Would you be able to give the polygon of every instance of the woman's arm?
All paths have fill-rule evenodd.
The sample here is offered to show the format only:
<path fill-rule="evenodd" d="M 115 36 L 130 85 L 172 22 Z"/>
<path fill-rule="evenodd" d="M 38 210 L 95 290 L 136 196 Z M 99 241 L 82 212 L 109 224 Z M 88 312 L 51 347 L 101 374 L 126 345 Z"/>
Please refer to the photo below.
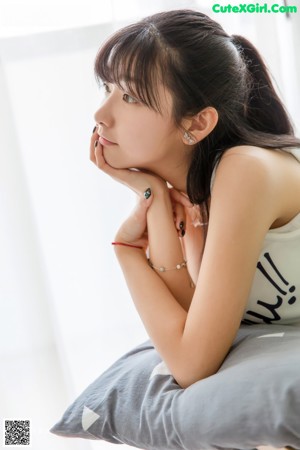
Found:
<path fill-rule="evenodd" d="M 149 242 L 149 255 L 154 266 L 158 264 L 168 269 L 184 262 L 184 254 L 174 219 L 173 209 L 177 216 L 177 226 L 181 220 L 185 218 L 184 207 L 189 208 L 193 206 L 188 199 L 175 190 L 170 190 L 167 186 L 166 182 L 152 173 L 125 169 L 115 169 L 108 165 L 104 159 L 102 146 L 94 147 L 95 135 L 91 139 L 90 158 L 99 168 L 113 178 L 131 188 L 140 198 L 135 208 L 128 218 L 122 225 L 114 240 L 139 245 L 146 249 Z M 187 267 L 183 267 L 179 270 L 168 270 L 164 272 L 156 271 L 170 291 L 174 297 L 187 312 L 193 295 L 195 286 L 189 274 Z M 143 195 L 148 187 L 153 192 L 146 202 Z M 149 207 L 148 226 L 147 228 L 146 213 Z"/>
<path fill-rule="evenodd" d="M 220 164 L 218 169 L 211 200 L 210 221 L 206 245 L 197 284 L 188 313 L 179 304 L 174 296 L 154 271 L 149 268 L 144 254 L 121 248 L 117 249 L 117 254 L 135 305 L 155 346 L 179 384 L 184 387 L 213 374 L 218 370 L 229 350 L 240 324 L 253 279 L 257 262 L 265 234 L 277 216 L 278 208 L 275 176 L 270 178 L 270 172 L 265 163 L 255 158 L 242 156 L 233 162 L 225 158 Z M 155 244 L 156 258 L 165 257 L 159 250 L 166 244 L 171 242 L 172 238 L 169 234 L 168 215 L 163 214 L 157 227 L 157 213 L 166 209 L 165 200 L 157 196 L 148 212 L 148 227 L 149 241 Z M 154 261 L 158 264 L 173 264 L 177 262 L 177 247 L 172 254 L 175 260 Z"/>
<path fill-rule="evenodd" d="M 195 286 L 185 265 L 179 269 L 175 267 L 184 262 L 184 257 L 182 247 L 173 218 L 173 211 L 167 187 L 152 184 L 152 202 L 147 214 L 147 230 L 150 261 L 157 269 L 151 268 L 155 275 L 155 280 L 158 276 L 170 291 L 174 298 L 182 307 L 187 312 L 194 293 Z M 137 223 L 142 224 L 143 220 L 143 215 L 146 211 L 143 201 L 139 200 L 137 207 L 129 217 L 122 225 L 117 234 L 115 240 L 121 242 L 133 242 L 133 236 L 138 234 L 136 229 L 134 229 Z M 117 255 L 122 254 L 123 247 L 116 246 L 115 248 Z M 141 239 L 134 238 L 134 244 L 139 244 Z M 158 268 L 162 267 L 173 270 L 160 271 Z M 149 266 L 147 258 L 147 266 Z"/>
<path fill-rule="evenodd" d="M 185 262 L 185 256 L 183 252 L 183 247 L 174 224 L 172 207 L 169 194 L 167 190 L 160 190 L 160 192 L 155 192 L 153 202 L 147 214 L 147 223 L 149 250 L 149 254 L 151 262 L 156 269 L 154 269 L 167 286 L 175 298 L 186 311 L 188 311 L 194 292 L 195 287 L 186 266 L 176 269 L 175 267 Z M 167 270 L 162 272 L 158 269 L 162 267 L 173 270 Z"/>
<path fill-rule="evenodd" d="M 236 155 L 234 163 L 224 156 L 219 164 L 211 197 L 210 220 L 206 244 L 196 288 L 188 313 L 184 309 L 157 273 L 149 267 L 145 251 L 121 246 L 116 247 L 116 252 L 134 302 L 141 318 L 156 348 L 179 384 L 184 387 L 213 374 L 218 370 L 230 348 L 239 326 L 250 290 L 263 240 L 271 225 L 278 216 L 280 192 L 277 174 L 270 170 L 266 160 Z M 168 201 L 156 188 L 160 183 L 156 184 L 156 179 L 142 173 L 130 173 L 126 170 L 118 170 L 108 167 L 98 148 L 97 165 L 107 173 L 130 187 L 141 195 L 144 189 L 152 182 L 153 200 L 148 212 L 148 238 L 156 247 L 154 258 L 159 256 L 158 250 L 173 239 Z M 125 222 L 130 233 L 132 218 Z M 156 264 L 165 264 L 169 261 L 155 261 Z M 157 212 L 163 213 L 158 222 Z M 177 253 L 176 247 L 173 256 L 177 258 Z M 247 153 L 244 147 L 241 154 Z M 172 265 L 177 264 L 177 259 Z"/>

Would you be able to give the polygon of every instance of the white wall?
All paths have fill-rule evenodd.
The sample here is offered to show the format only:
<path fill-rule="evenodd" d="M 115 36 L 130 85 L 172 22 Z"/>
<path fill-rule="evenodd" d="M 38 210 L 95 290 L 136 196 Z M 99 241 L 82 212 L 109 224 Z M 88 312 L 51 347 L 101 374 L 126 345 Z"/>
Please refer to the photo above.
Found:
<path fill-rule="evenodd" d="M 1 286 L 0 339 L 1 383 L 0 416 L 7 418 L 23 417 L 32 419 L 35 448 L 46 448 L 47 443 L 60 450 L 72 444 L 47 433 L 47 429 L 54 423 L 72 398 L 121 354 L 147 337 L 133 308 L 111 246 L 116 228 L 133 203 L 132 195 L 103 175 L 89 160 L 89 140 L 94 124 L 93 113 L 101 99 L 93 75 L 93 62 L 96 51 L 109 27 L 100 26 L 76 31 L 64 31 L 2 41 L 1 88 L 1 231 Z M 83 443 L 88 449 L 93 443 Z"/>

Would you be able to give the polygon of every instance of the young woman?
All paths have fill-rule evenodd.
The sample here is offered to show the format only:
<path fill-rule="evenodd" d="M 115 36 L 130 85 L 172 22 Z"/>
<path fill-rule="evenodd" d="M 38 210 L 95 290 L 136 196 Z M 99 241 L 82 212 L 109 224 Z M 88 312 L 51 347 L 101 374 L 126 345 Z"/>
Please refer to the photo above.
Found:
<path fill-rule="evenodd" d="M 156 14 L 117 32 L 100 49 L 95 62 L 95 72 L 106 92 L 106 99 L 95 114 L 96 125 L 91 139 L 90 158 L 101 170 L 137 193 L 138 199 L 136 207 L 118 230 L 114 242 L 116 254 L 138 312 L 153 343 L 178 383 L 183 388 L 216 372 L 226 356 L 241 323 L 300 323 L 300 177 L 300 142 L 294 135 L 292 126 L 285 110 L 274 90 L 265 66 L 256 49 L 244 37 L 227 35 L 220 25 L 200 12 L 188 10 L 177 10 Z"/>

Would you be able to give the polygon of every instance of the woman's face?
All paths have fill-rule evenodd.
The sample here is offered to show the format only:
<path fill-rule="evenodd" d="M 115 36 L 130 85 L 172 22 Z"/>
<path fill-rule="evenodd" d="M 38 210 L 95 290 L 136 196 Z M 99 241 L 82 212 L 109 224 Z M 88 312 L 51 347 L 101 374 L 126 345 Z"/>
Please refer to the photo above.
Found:
<path fill-rule="evenodd" d="M 111 166 L 117 168 L 135 168 L 153 170 L 164 164 L 176 164 L 184 155 L 184 145 L 182 139 L 182 131 L 176 127 L 172 118 L 172 97 L 161 85 L 159 95 L 162 113 L 154 111 L 126 92 L 126 88 L 120 89 L 116 84 L 104 84 L 106 98 L 101 106 L 94 115 L 95 121 L 99 124 L 98 133 L 100 137 L 99 141 L 104 149 L 104 157 Z"/>

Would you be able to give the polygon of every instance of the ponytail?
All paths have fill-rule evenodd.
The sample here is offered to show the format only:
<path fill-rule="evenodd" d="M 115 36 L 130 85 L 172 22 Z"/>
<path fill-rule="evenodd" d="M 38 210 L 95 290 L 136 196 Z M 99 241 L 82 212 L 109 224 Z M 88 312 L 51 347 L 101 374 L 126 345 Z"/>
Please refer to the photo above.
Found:
<path fill-rule="evenodd" d="M 249 125 L 255 130 L 270 134 L 281 135 L 293 135 L 293 129 L 287 113 L 276 92 L 272 84 L 268 70 L 264 62 L 256 49 L 246 38 L 237 35 L 233 35 L 230 40 L 236 47 L 245 63 L 248 70 L 250 81 L 250 88 L 248 102 L 245 108 L 246 120 Z"/>

